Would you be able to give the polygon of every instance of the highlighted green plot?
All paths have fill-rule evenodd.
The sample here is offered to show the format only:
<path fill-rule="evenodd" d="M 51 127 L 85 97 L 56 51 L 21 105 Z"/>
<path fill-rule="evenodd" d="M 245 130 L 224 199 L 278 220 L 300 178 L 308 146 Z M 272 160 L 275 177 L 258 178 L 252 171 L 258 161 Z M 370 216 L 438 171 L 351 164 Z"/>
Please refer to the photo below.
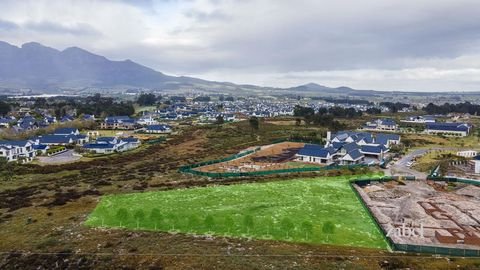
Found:
<path fill-rule="evenodd" d="M 121 227 L 129 229 L 172 231 L 184 233 L 221 235 L 232 237 L 250 237 L 258 239 L 271 239 L 294 242 L 317 243 L 374 248 L 384 248 L 388 247 L 382 235 L 349 186 L 349 180 L 360 177 L 332 177 L 301 179 L 264 183 L 242 184 L 166 191 L 104 196 L 99 204 L 85 223 L 90 226 Z"/>

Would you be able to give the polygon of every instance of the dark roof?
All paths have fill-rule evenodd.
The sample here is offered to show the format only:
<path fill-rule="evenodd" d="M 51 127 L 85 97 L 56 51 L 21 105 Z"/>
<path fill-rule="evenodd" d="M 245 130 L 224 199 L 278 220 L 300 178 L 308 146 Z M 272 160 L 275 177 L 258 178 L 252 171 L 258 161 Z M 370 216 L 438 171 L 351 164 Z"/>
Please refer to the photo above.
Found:
<path fill-rule="evenodd" d="M 113 137 L 98 137 L 96 140 L 97 142 L 100 141 L 108 142 L 113 141 L 117 138 Z"/>
<path fill-rule="evenodd" d="M 138 138 L 130 137 L 126 138 L 122 138 L 121 141 L 126 142 L 138 142 L 139 140 Z"/>
<path fill-rule="evenodd" d="M 396 125 L 396 122 L 394 120 L 390 119 L 386 118 L 388 119 L 381 119 L 381 124 L 384 125 Z"/>
<path fill-rule="evenodd" d="M 384 150 L 382 146 L 378 145 L 379 146 L 368 145 L 364 145 L 362 146 L 361 147 L 361 151 L 364 153 L 374 153 L 379 154 Z"/>
<path fill-rule="evenodd" d="M 348 155 L 354 160 L 356 160 L 364 156 L 360 151 L 359 149 L 356 149 L 350 152 L 348 152 Z"/>
<path fill-rule="evenodd" d="M 343 147 L 347 153 L 352 151 L 356 149 L 359 149 L 359 146 L 354 142 L 346 144 Z"/>
<path fill-rule="evenodd" d="M 468 132 L 470 128 L 470 125 L 466 123 L 427 123 L 426 125 L 427 129 L 435 130 L 448 131 L 461 131 Z"/>
<path fill-rule="evenodd" d="M 25 145 L 29 143 L 30 142 L 26 140 L 14 141 L 0 140 L 0 145 L 10 145 L 20 147 L 22 147 L 27 146 Z"/>
<path fill-rule="evenodd" d="M 309 156 L 320 157 L 327 158 L 330 153 L 331 152 L 327 149 L 320 147 L 322 146 L 316 145 L 305 145 L 305 147 L 301 149 L 298 153 L 300 155 Z"/>
<path fill-rule="evenodd" d="M 47 148 L 49 146 L 47 145 L 40 144 L 36 145 L 35 144 L 31 147 L 33 147 L 33 149 L 38 150 L 43 150 Z"/>
<path fill-rule="evenodd" d="M 75 136 L 56 135 L 44 135 L 40 137 L 38 137 L 40 143 L 43 144 L 66 144 L 70 143 L 70 140 L 74 141 L 76 139 Z"/>
<path fill-rule="evenodd" d="M 104 143 L 100 144 L 96 143 L 92 143 L 90 144 L 86 144 L 82 147 L 88 149 L 111 149 L 115 148 L 115 145 L 113 144 Z"/>
<path fill-rule="evenodd" d="M 381 133 L 377 134 L 375 139 L 375 143 L 385 145 L 389 144 L 388 143 L 388 141 L 393 140 L 398 140 L 400 139 L 400 135 L 396 134 L 388 134 Z"/>
<path fill-rule="evenodd" d="M 54 134 L 59 135 L 69 135 L 77 132 L 79 130 L 75 128 L 59 128 L 54 131 Z"/>

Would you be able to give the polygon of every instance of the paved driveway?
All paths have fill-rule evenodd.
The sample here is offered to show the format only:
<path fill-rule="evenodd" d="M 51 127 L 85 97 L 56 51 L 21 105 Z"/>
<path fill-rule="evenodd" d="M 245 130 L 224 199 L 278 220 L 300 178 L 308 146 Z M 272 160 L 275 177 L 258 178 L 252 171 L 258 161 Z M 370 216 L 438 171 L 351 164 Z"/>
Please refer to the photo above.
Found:
<path fill-rule="evenodd" d="M 73 155 L 74 151 L 75 150 L 67 150 L 67 151 L 57 155 L 49 157 L 45 156 L 42 156 L 38 157 L 38 159 L 40 163 L 49 164 L 56 164 L 73 162 L 78 160 L 82 157 Z"/>

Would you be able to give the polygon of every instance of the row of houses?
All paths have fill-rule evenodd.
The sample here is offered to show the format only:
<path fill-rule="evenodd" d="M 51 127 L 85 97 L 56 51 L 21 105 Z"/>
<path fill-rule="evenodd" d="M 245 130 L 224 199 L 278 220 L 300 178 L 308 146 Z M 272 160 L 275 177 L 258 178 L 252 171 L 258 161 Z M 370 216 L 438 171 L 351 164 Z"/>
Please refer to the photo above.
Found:
<path fill-rule="evenodd" d="M 128 116 L 114 116 L 106 117 L 100 125 L 101 129 L 109 129 L 130 130 L 137 129 L 142 130 L 148 133 L 169 133 L 172 131 L 172 127 L 168 125 L 163 124 L 159 124 L 159 122 L 153 117 L 155 116 L 148 114 L 150 115 L 145 115 L 138 119 L 133 118 Z"/>
<path fill-rule="evenodd" d="M 126 138 L 112 137 L 99 137 L 91 143 L 89 135 L 80 134 L 79 130 L 75 128 L 60 128 L 55 130 L 52 134 L 37 136 L 27 140 L 17 141 L 0 141 L 0 157 L 6 158 L 7 161 L 20 161 L 27 162 L 31 161 L 40 153 L 44 154 L 49 150 L 51 146 L 82 146 L 86 151 L 95 153 L 106 154 L 116 152 L 124 152 L 139 147 L 141 143 L 138 138 L 130 137 Z"/>
<path fill-rule="evenodd" d="M 57 117 L 45 114 L 40 117 L 33 117 L 27 113 L 24 117 L 17 118 L 13 116 L 0 117 L 0 128 L 11 128 L 17 132 L 21 132 L 45 128 L 53 124 L 60 123 L 65 123 L 74 121 L 75 117 L 68 115 L 63 116 L 59 120 Z M 94 121 L 95 117 L 92 115 L 85 114 L 78 120 L 87 121 Z"/>
<path fill-rule="evenodd" d="M 392 145 L 400 144 L 401 136 L 396 134 L 385 134 L 383 133 L 373 134 L 366 132 L 360 132 L 345 131 L 334 134 L 328 133 L 327 138 L 327 142 L 324 146 L 309 144 L 305 145 L 296 155 L 296 160 L 303 162 L 316 163 L 328 165 L 335 164 L 346 165 L 372 163 L 380 163 L 385 157 L 386 153 L 388 153 Z"/>
<path fill-rule="evenodd" d="M 78 129 L 74 128 L 60 128 L 55 130 L 52 134 L 37 136 L 27 140 L 22 140 L 14 141 L 4 140 L 0 141 L 0 157 L 4 158 L 8 161 L 17 161 L 21 160 L 24 162 L 30 162 L 36 157 L 38 153 L 46 153 L 50 146 L 83 145 L 89 141 L 89 137 L 80 133 Z"/>

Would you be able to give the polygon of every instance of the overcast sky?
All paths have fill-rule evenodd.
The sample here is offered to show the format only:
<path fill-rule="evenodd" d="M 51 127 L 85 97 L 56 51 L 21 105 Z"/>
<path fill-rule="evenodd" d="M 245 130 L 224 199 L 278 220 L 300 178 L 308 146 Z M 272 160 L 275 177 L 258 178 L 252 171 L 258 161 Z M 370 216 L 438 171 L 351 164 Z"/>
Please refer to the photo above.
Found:
<path fill-rule="evenodd" d="M 168 74 L 197 76 L 205 79 L 272 86 L 285 87 L 314 82 L 329 86 L 348 86 L 360 89 L 441 91 L 480 90 L 480 1 L 476 0 L 297 0 L 216 0 L 100 1 L 80 0 L 74 1 L 0 0 L 0 39 L 15 45 L 33 41 L 59 49 L 77 46 L 114 60 L 129 59 Z"/>

